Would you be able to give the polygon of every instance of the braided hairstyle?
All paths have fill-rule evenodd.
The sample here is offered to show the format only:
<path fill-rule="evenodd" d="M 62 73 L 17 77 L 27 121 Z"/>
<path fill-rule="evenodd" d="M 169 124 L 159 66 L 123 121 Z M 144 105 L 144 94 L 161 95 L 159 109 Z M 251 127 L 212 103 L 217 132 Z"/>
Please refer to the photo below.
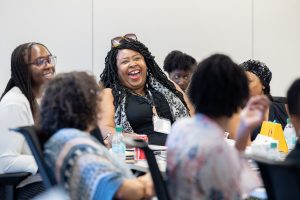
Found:
<path fill-rule="evenodd" d="M 105 67 L 100 77 L 104 87 L 112 89 L 112 93 L 114 97 L 114 103 L 115 107 L 120 103 L 121 99 L 128 95 L 128 90 L 121 83 L 118 77 L 118 71 L 116 62 L 116 58 L 119 50 L 126 49 L 133 50 L 140 53 L 144 57 L 147 68 L 147 76 L 146 85 L 149 85 L 149 73 L 154 78 L 178 97 L 183 103 L 188 110 L 186 102 L 184 100 L 182 93 L 177 90 L 175 86 L 167 77 L 155 61 L 153 57 L 146 46 L 141 42 L 130 39 L 122 39 L 120 45 L 116 47 L 112 47 L 108 53 L 105 59 Z"/>
<path fill-rule="evenodd" d="M 47 47 L 41 43 L 31 42 L 32 43 L 27 43 L 20 45 L 16 48 L 14 50 L 12 53 L 11 58 L 11 78 L 10 78 L 2 95 L 1 94 L 0 102 L 4 96 L 9 90 L 15 86 L 19 88 L 28 100 L 30 105 L 31 111 L 34 117 L 35 122 L 36 121 L 38 116 L 37 117 L 38 111 L 38 106 L 35 98 L 33 93 L 32 84 L 32 75 L 28 64 L 27 64 L 31 59 L 31 55 L 32 47 L 35 45 L 40 45 L 47 49 L 50 55 L 52 55 L 51 54 Z"/>

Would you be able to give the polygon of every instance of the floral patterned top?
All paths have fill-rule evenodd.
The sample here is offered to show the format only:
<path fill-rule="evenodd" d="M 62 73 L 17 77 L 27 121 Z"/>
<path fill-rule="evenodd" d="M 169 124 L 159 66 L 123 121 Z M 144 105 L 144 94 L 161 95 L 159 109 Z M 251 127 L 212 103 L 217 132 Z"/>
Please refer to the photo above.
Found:
<path fill-rule="evenodd" d="M 205 199 L 228 200 L 241 199 L 243 194 L 247 194 L 253 189 L 261 185 L 261 181 L 255 172 L 251 170 L 248 165 L 247 160 L 243 158 L 235 148 L 226 143 L 224 139 L 224 131 L 214 121 L 202 114 L 197 114 L 196 116 L 177 121 L 173 126 L 171 133 L 167 140 L 167 167 L 168 185 L 172 199 Z"/>

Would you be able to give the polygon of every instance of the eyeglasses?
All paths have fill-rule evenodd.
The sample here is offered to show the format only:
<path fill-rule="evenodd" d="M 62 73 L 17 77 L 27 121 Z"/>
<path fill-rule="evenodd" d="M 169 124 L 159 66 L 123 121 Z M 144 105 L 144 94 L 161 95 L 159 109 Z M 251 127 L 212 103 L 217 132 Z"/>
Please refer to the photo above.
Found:
<path fill-rule="evenodd" d="M 129 42 L 130 41 L 137 41 L 137 36 L 135 34 L 131 33 L 127 34 L 123 36 L 119 36 L 112 39 L 111 40 L 111 47 L 117 47 L 121 45 L 122 44 L 122 40 L 125 40 Z"/>
<path fill-rule="evenodd" d="M 54 66 L 56 65 L 56 61 L 57 57 L 55 56 L 47 56 L 49 57 L 45 57 L 37 58 L 34 62 L 26 64 L 28 65 L 33 64 L 33 65 L 37 65 L 39 67 L 45 66 L 48 63 Z"/>

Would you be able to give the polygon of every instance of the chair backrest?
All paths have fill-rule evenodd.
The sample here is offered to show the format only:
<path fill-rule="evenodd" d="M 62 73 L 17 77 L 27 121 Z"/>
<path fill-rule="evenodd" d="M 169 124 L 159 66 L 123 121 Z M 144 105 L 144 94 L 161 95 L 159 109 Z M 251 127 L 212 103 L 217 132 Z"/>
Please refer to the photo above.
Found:
<path fill-rule="evenodd" d="M 278 96 L 274 96 L 272 97 L 274 102 L 287 104 L 287 98 L 285 97 Z"/>
<path fill-rule="evenodd" d="M 105 146 L 104 141 L 100 130 L 98 127 L 96 128 L 90 132 L 92 136 L 94 136 L 101 144 Z"/>
<path fill-rule="evenodd" d="M 268 195 L 268 199 L 277 200 L 284 200 L 286 199 L 291 200 L 295 200 L 300 198 L 300 167 L 298 164 L 290 162 L 286 162 L 273 161 L 260 158 L 256 157 L 255 160 L 259 167 L 264 184 Z"/>
<path fill-rule="evenodd" d="M 144 150 L 147 161 L 153 182 L 154 182 L 154 185 L 157 197 L 160 200 L 169 200 L 170 198 L 166 182 L 163 178 L 163 177 L 159 169 L 155 156 L 153 152 L 148 146 L 147 142 L 144 142 L 146 141 L 140 139 L 126 138 L 125 141 L 127 145 L 131 146 L 138 147 Z"/>
<path fill-rule="evenodd" d="M 37 135 L 37 131 L 34 126 L 23 126 L 25 127 L 20 127 L 13 129 L 13 130 L 18 132 L 22 134 L 25 138 L 33 155 L 38 166 L 38 169 L 43 181 L 43 183 L 46 189 L 48 189 L 57 184 L 54 175 L 52 175 L 44 160 L 43 154 L 42 147 L 39 140 Z"/>

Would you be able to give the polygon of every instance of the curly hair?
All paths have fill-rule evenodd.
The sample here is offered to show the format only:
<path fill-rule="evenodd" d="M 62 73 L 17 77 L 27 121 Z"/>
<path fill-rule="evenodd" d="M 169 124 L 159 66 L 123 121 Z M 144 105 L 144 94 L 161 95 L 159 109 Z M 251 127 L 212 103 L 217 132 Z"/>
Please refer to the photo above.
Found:
<path fill-rule="evenodd" d="M 191 80 L 190 87 L 188 93 L 191 101 L 195 107 L 195 110 L 197 113 L 201 113 L 211 117 L 219 117 L 224 116 L 231 117 L 233 113 L 237 112 L 240 107 L 244 106 L 249 97 L 249 91 L 247 78 L 244 70 L 231 60 L 228 56 L 220 54 L 215 54 L 205 59 L 198 65 L 196 70 Z"/>
<path fill-rule="evenodd" d="M 42 131 L 50 136 L 60 129 L 63 128 L 76 128 L 84 131 L 91 126 L 95 126 L 97 122 L 98 94 L 100 92 L 100 88 L 95 80 L 94 76 L 90 75 L 85 72 L 73 72 L 69 73 L 58 74 L 54 79 L 49 82 L 46 87 L 44 96 L 41 103 L 40 122 L 40 128 Z"/>
<path fill-rule="evenodd" d="M 1 100 L 8 91 L 15 86 L 19 88 L 28 100 L 29 102 L 32 114 L 33 114 L 34 120 L 36 123 L 38 116 L 38 106 L 35 98 L 33 93 L 32 84 L 32 75 L 26 62 L 26 60 L 30 61 L 31 59 L 31 53 L 33 46 L 37 45 L 41 45 L 42 46 L 48 51 L 50 55 L 52 55 L 51 53 L 46 46 L 40 43 L 35 42 L 31 42 L 29 43 L 25 43 L 20 45 L 13 50 L 11 57 L 11 77 L 8 82 L 4 91 L 0 99 Z"/>
<path fill-rule="evenodd" d="M 114 97 L 114 106 L 118 105 L 121 99 L 128 95 L 128 90 L 121 83 L 118 77 L 118 71 L 116 62 L 116 58 L 119 50 L 126 49 L 133 50 L 140 53 L 144 58 L 146 63 L 147 69 L 147 73 L 152 75 L 155 79 L 172 92 L 181 100 L 187 108 L 187 105 L 183 97 L 182 93 L 178 91 L 173 83 L 169 80 L 165 74 L 154 60 L 154 56 L 152 56 L 147 47 L 141 42 L 129 39 L 125 39 L 127 40 L 122 40 L 120 45 L 116 47 L 111 48 L 107 55 L 105 59 L 105 67 L 103 71 L 100 76 L 100 79 L 104 86 L 104 87 L 112 89 L 112 93 Z M 149 82 L 148 75 L 147 77 L 146 84 L 150 83 Z"/>
<path fill-rule="evenodd" d="M 167 55 L 164 61 L 163 69 L 167 72 L 170 73 L 175 70 L 192 71 L 194 66 L 197 64 L 196 60 L 191 56 L 180 51 L 176 50 L 174 50 Z"/>
<path fill-rule="evenodd" d="M 272 78 L 272 73 L 265 63 L 262 62 L 257 60 L 249 60 L 244 62 L 239 66 L 243 67 L 244 70 L 252 73 L 258 77 L 264 87 L 263 91 L 265 95 L 266 95 L 270 98 L 271 97 L 270 90 L 270 82 Z"/>

